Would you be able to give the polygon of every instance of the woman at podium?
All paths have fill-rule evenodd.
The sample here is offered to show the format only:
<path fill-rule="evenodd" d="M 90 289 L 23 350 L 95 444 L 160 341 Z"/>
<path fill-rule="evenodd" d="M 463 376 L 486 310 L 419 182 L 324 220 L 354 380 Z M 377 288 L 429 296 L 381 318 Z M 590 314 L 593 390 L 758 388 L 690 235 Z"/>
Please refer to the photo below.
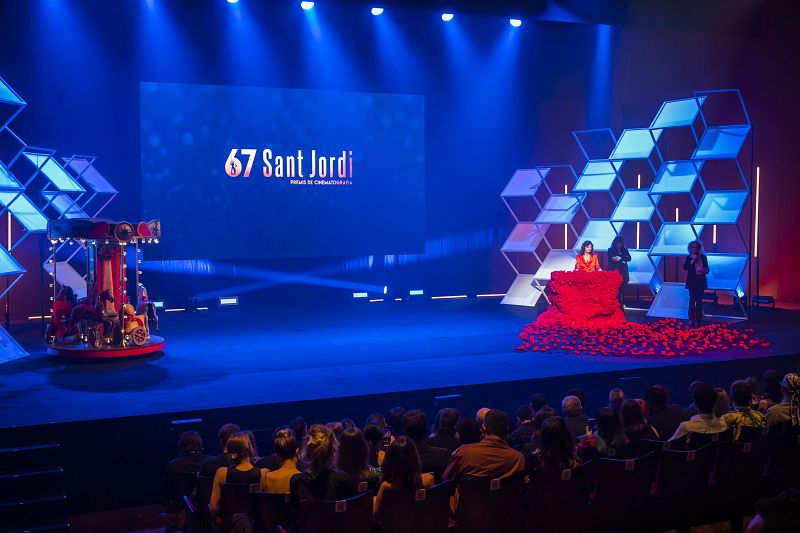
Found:
<path fill-rule="evenodd" d="M 587 240 L 582 243 L 581 248 L 581 252 L 576 256 L 575 271 L 590 272 L 599 271 L 601 270 L 599 263 L 598 254 L 593 252 L 593 243 Z"/>

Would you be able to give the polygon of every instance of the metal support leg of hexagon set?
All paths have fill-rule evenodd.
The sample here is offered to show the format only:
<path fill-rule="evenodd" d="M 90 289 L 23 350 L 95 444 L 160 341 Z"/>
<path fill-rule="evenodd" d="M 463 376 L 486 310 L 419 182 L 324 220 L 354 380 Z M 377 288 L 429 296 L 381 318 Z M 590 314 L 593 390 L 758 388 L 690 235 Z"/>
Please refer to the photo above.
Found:
<path fill-rule="evenodd" d="M 632 258 L 629 267 L 631 285 L 649 286 L 655 295 L 648 316 L 687 318 L 688 293 L 678 279 L 668 280 L 665 258 L 686 255 L 688 242 L 712 240 L 711 250 L 707 252 L 709 264 L 708 290 L 731 292 L 740 313 L 726 318 L 747 318 L 742 298 L 746 288 L 743 276 L 751 256 L 739 224 L 750 193 L 750 185 L 740 161 L 741 150 L 751 131 L 751 123 L 740 91 L 736 89 L 694 91 L 691 97 L 664 101 L 648 127 L 624 129 L 618 139 L 610 129 L 571 131 L 586 161 L 579 175 L 570 164 L 551 165 L 517 170 L 500 196 L 517 225 L 500 250 L 517 276 L 503 299 L 504 304 L 534 306 L 541 297 L 553 271 L 573 269 L 575 253 L 583 240 L 592 240 L 597 250 L 607 249 L 626 224 L 636 224 L 636 247 L 629 247 Z M 587 208 L 587 199 L 592 195 L 608 196 L 613 204 L 611 215 L 592 216 Z M 691 217 L 665 212 L 669 195 L 682 195 L 689 199 Z M 574 185 L 557 191 L 548 183 L 556 169 Z M 643 187 L 640 173 L 634 186 L 623 170 L 632 164 L 649 174 Z M 564 246 L 560 247 L 549 237 L 553 226 L 564 226 Z M 722 179 L 710 176 L 713 165 L 726 164 Z M 580 232 L 576 232 L 576 216 L 580 213 L 586 219 Z M 641 228 L 647 230 L 648 237 L 643 244 L 639 238 Z M 724 241 L 717 240 L 718 227 L 726 232 Z M 573 248 L 568 245 L 570 235 L 576 236 Z"/>

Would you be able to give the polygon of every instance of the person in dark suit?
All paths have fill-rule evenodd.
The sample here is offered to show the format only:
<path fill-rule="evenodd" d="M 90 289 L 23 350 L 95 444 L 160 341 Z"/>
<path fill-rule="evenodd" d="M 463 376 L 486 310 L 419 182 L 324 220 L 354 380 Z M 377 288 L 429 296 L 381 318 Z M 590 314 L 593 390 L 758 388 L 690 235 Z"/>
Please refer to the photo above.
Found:
<path fill-rule="evenodd" d="M 646 390 L 644 394 L 644 400 L 647 406 L 648 410 L 647 422 L 655 428 L 661 438 L 665 439 L 672 435 L 680 424 L 690 418 L 679 405 L 668 405 L 668 398 L 666 390 L 662 385 L 654 385 Z"/>
<path fill-rule="evenodd" d="M 529 404 L 523 404 L 516 411 L 517 424 L 515 429 L 510 435 L 510 443 L 512 447 L 519 450 L 526 444 L 530 442 L 533 431 L 533 411 Z"/>
<path fill-rule="evenodd" d="M 689 323 L 693 325 L 700 325 L 702 322 L 702 302 L 703 294 L 707 287 L 707 276 L 709 269 L 707 258 L 702 252 L 702 245 L 697 241 L 691 241 L 688 246 L 689 255 L 685 258 L 684 268 L 687 272 L 685 286 L 689 292 L 689 304 L 688 315 Z"/>
<path fill-rule="evenodd" d="M 206 458 L 203 452 L 203 444 L 200 435 L 194 431 L 186 431 L 180 435 L 179 442 L 180 456 L 168 463 L 161 484 L 161 492 L 163 501 L 168 512 L 178 512 L 182 507 L 183 503 L 182 499 L 184 495 L 191 495 L 191 483 L 187 484 L 184 479 L 186 475 L 197 474 Z"/>
<path fill-rule="evenodd" d="M 220 427 L 218 434 L 221 452 L 219 455 L 207 457 L 200 469 L 199 475 L 203 477 L 209 477 L 213 478 L 219 468 L 230 466 L 226 447 L 228 439 L 234 434 L 238 433 L 241 429 L 238 425 L 231 423 L 227 423 Z"/>
<path fill-rule="evenodd" d="M 625 246 L 622 237 L 618 236 L 613 239 L 610 247 L 607 252 L 608 260 L 606 270 L 615 270 L 619 272 L 622 278 L 622 282 L 618 294 L 618 299 L 621 307 L 624 311 L 624 291 L 629 282 L 629 277 L 628 264 L 631 260 L 631 256 L 628 250 Z"/>
<path fill-rule="evenodd" d="M 437 414 L 436 420 L 433 430 L 432 435 L 425 439 L 426 444 L 433 447 L 445 448 L 452 453 L 457 448 L 461 445 L 457 432 L 457 427 L 461 419 L 459 410 L 453 408 L 443 408 Z"/>
<path fill-rule="evenodd" d="M 583 412 L 583 408 L 580 400 L 577 396 L 569 395 L 562 400 L 562 412 L 567 426 L 573 438 L 576 439 L 586 434 L 586 429 L 589 421 L 587 416 Z"/>
<path fill-rule="evenodd" d="M 424 473 L 432 473 L 436 482 L 440 482 L 444 471 L 450 459 L 451 455 L 449 450 L 428 445 L 425 441 L 427 434 L 427 421 L 425 413 L 415 409 L 406 412 L 402 419 L 402 427 L 404 435 L 414 441 L 420 458 L 421 470 Z"/>

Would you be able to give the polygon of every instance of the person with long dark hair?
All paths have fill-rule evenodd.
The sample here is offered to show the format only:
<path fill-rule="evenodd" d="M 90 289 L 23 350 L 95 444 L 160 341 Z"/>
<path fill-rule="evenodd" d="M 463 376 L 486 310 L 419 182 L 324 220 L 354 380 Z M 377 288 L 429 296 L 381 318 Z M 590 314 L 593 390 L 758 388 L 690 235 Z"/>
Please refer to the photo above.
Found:
<path fill-rule="evenodd" d="M 339 449 L 336 458 L 336 470 L 349 475 L 352 487 L 359 487 L 362 483 L 366 483 L 368 489 L 375 490 L 380 480 L 380 471 L 370 466 L 370 449 L 369 445 L 360 429 L 356 428 L 345 429 L 339 439 Z"/>
<path fill-rule="evenodd" d="M 541 427 L 541 448 L 532 455 L 535 470 L 561 470 L 575 468 L 581 464 L 576 454 L 576 446 L 571 434 L 563 418 L 558 416 L 553 416 L 545 419 Z"/>
<path fill-rule="evenodd" d="M 618 294 L 618 298 L 621 308 L 624 309 L 624 293 L 629 281 L 629 277 L 628 264 L 631 260 L 631 256 L 629 250 L 625 247 L 623 238 L 617 235 L 613 240 L 607 254 L 608 256 L 608 262 L 606 270 L 615 270 L 619 272 L 622 278 L 622 282 Z"/>
<path fill-rule="evenodd" d="M 580 249 L 580 253 L 576 256 L 575 271 L 590 272 L 599 271 L 601 270 L 599 263 L 598 254 L 593 252 L 593 243 L 588 240 L 583 242 Z"/>
<path fill-rule="evenodd" d="M 700 325 L 702 322 L 702 302 L 703 294 L 707 287 L 707 276 L 709 269 L 707 258 L 702 252 L 702 246 L 700 242 L 696 241 L 691 241 L 688 246 L 689 255 L 685 258 L 684 268 L 687 272 L 685 286 L 689 292 L 689 304 L 688 315 L 689 323 L 693 325 Z"/>
<path fill-rule="evenodd" d="M 432 474 L 421 472 L 421 465 L 415 442 L 410 438 L 403 435 L 396 438 L 388 447 L 383 464 L 383 478 L 373 504 L 373 515 L 375 522 L 379 522 L 381 512 L 383 495 L 385 490 L 401 490 L 407 492 L 412 498 L 416 490 L 434 486 L 434 478 Z"/>

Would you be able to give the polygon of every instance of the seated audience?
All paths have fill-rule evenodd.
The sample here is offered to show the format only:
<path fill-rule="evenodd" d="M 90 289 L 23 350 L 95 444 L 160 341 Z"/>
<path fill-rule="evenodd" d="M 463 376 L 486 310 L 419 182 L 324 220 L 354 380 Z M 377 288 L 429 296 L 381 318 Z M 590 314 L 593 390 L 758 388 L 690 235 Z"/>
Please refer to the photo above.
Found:
<path fill-rule="evenodd" d="M 369 446 L 369 464 L 373 467 L 380 467 L 382 463 L 385 452 L 385 444 L 384 440 L 386 432 L 384 427 L 374 424 L 367 424 L 364 428 L 363 435 Z"/>
<path fill-rule="evenodd" d="M 403 428 L 402 420 L 407 410 L 403 407 L 399 406 L 398 407 L 394 407 L 389 410 L 388 424 L 391 430 L 393 436 L 397 436 L 402 434 Z"/>
<path fill-rule="evenodd" d="M 339 439 L 344 429 L 342 424 L 338 421 L 327 422 L 326 426 L 333 432 L 335 437 Z"/>
<path fill-rule="evenodd" d="M 742 427 L 756 427 L 763 428 L 767 426 L 766 419 L 764 415 L 751 407 L 753 398 L 752 391 L 746 381 L 738 380 L 731 385 L 731 390 L 730 395 L 733 400 L 734 406 L 733 410 L 723 415 L 722 418 L 729 427 L 733 428 L 733 440 L 739 440 Z"/>
<path fill-rule="evenodd" d="M 402 424 L 402 428 L 403 434 L 411 439 L 414 443 L 419 455 L 420 465 L 423 473 L 432 473 L 437 482 L 441 481 L 444 470 L 450 460 L 451 452 L 447 449 L 430 446 L 425 441 L 427 430 L 427 419 L 425 413 L 420 410 L 410 410 L 403 415 Z"/>
<path fill-rule="evenodd" d="M 699 413 L 696 405 L 693 401 L 690 405 L 685 408 L 684 411 L 687 419 Z M 702 382 L 698 381 L 693 381 L 689 386 L 689 393 L 692 398 L 693 396 L 693 392 L 695 387 Z"/>
<path fill-rule="evenodd" d="M 375 425 L 379 426 L 383 429 L 385 429 L 387 425 L 386 419 L 382 413 L 373 413 L 368 416 L 366 420 L 365 425 Z"/>
<path fill-rule="evenodd" d="M 355 490 L 347 474 L 334 470 L 334 462 L 338 449 L 338 443 L 332 431 L 326 425 L 314 424 L 308 430 L 305 443 L 300 454 L 301 473 L 294 475 L 290 481 L 290 491 L 292 505 L 295 511 L 299 511 L 299 503 L 304 500 L 327 501 L 336 501 L 346 499 L 355 495 Z"/>
<path fill-rule="evenodd" d="M 485 417 L 486 415 L 491 409 L 487 407 L 481 407 L 476 413 L 475 418 L 476 420 L 479 424 L 481 427 L 484 423 Z"/>
<path fill-rule="evenodd" d="M 727 392 L 724 388 L 718 387 L 714 389 L 717 395 L 717 399 L 715 403 L 713 411 L 716 416 L 720 418 L 725 414 L 730 412 L 731 408 L 731 403 L 730 398 Z"/>
<path fill-rule="evenodd" d="M 437 415 L 435 424 L 432 435 L 426 439 L 426 443 L 430 446 L 444 448 L 452 453 L 460 444 L 457 433 L 457 427 L 460 420 L 460 413 L 457 409 L 451 408 L 440 409 Z"/>
<path fill-rule="evenodd" d="M 660 436 L 656 429 L 646 421 L 641 405 L 637 400 L 628 399 L 622 402 L 619 413 L 623 430 L 628 441 L 635 447 L 641 439 L 658 440 Z"/>
<path fill-rule="evenodd" d="M 168 463 L 161 484 L 161 493 L 167 512 L 173 513 L 179 511 L 183 505 L 182 499 L 184 495 L 182 488 L 179 478 L 184 475 L 197 474 L 206 458 L 203 452 L 203 444 L 200 435 L 194 431 L 188 431 L 181 434 L 178 442 L 179 448 L 179 456 Z"/>
<path fill-rule="evenodd" d="M 290 422 L 289 427 L 291 428 L 298 443 L 301 447 L 305 441 L 307 430 L 307 425 L 305 420 L 301 417 L 297 417 Z"/>
<path fill-rule="evenodd" d="M 486 414 L 482 429 L 485 436 L 482 441 L 471 444 L 464 444 L 453 452 L 451 460 L 444 472 L 443 479 L 450 480 L 456 483 L 463 477 L 477 477 L 500 478 L 510 476 L 523 470 L 525 465 L 524 458 L 521 453 L 511 448 L 505 440 L 508 433 L 508 415 L 501 410 L 493 409 Z"/>
<path fill-rule="evenodd" d="M 747 533 L 795 533 L 800 531 L 800 493 L 797 489 L 791 488 L 782 492 L 776 497 L 768 497 L 760 499 L 756 504 L 757 513 L 748 525 Z"/>
<path fill-rule="evenodd" d="M 571 388 L 567 393 L 568 396 L 575 396 L 580 400 L 581 406 L 584 411 L 587 409 L 587 395 L 585 390 L 581 388 Z"/>
<path fill-rule="evenodd" d="M 788 421 L 794 426 L 800 425 L 800 375 L 793 373 L 788 373 L 780 383 L 781 395 L 781 399 L 780 403 L 774 405 L 767 410 L 766 415 L 767 424 L 771 426 Z"/>
<path fill-rule="evenodd" d="M 219 468 L 215 474 L 210 502 L 210 508 L 212 515 L 217 516 L 221 510 L 222 500 L 222 485 L 227 484 L 247 485 L 256 484 L 263 485 L 263 477 L 267 471 L 255 467 L 253 463 L 256 453 L 254 446 L 254 435 L 249 431 L 240 431 L 231 436 L 227 441 L 226 448 L 231 466 Z"/>
<path fill-rule="evenodd" d="M 516 427 L 510 436 L 511 444 L 515 449 L 520 449 L 524 444 L 529 443 L 533 432 L 533 412 L 529 405 L 525 404 L 519 407 L 516 412 Z"/>
<path fill-rule="evenodd" d="M 717 401 L 717 393 L 712 386 L 701 382 L 695 382 L 692 391 L 692 395 L 698 414 L 693 416 L 687 421 L 682 422 L 672 436 L 671 440 L 679 439 L 685 435 L 692 433 L 720 433 L 727 430 L 727 423 L 715 416 L 713 412 L 714 406 Z"/>
<path fill-rule="evenodd" d="M 457 427 L 457 431 L 459 440 L 462 445 L 480 442 L 482 437 L 481 430 L 481 426 L 475 418 L 465 417 L 467 418 L 461 418 Z"/>
<path fill-rule="evenodd" d="M 609 403 L 608 407 L 619 413 L 620 408 L 622 403 L 625 399 L 624 391 L 619 388 L 612 388 L 609 393 Z"/>
<path fill-rule="evenodd" d="M 254 465 L 260 468 L 265 468 L 270 471 L 276 470 L 281 467 L 282 461 L 280 457 L 278 457 L 277 453 L 273 453 L 265 457 L 259 458 Z M 291 432 L 291 428 L 288 426 L 278 426 L 273 430 L 272 437 L 273 443 L 276 440 L 278 433 L 287 430 Z"/>
<path fill-rule="evenodd" d="M 370 466 L 370 447 L 359 428 L 351 428 L 344 431 L 339 440 L 339 447 L 336 459 L 336 470 L 348 475 L 351 485 L 360 492 L 367 490 L 377 490 L 380 479 L 380 470 Z M 360 486 L 362 482 L 367 486 L 363 490 Z"/>
<path fill-rule="evenodd" d="M 340 422 L 342 425 L 344 430 L 350 429 L 353 428 L 357 428 L 357 425 L 354 420 L 347 418 L 340 420 Z"/>
<path fill-rule="evenodd" d="M 531 408 L 534 415 L 541 409 L 546 406 L 547 406 L 547 402 L 545 394 L 541 393 L 535 393 L 531 398 L 529 404 Z"/>
<path fill-rule="evenodd" d="M 762 413 L 766 411 L 766 402 L 762 398 L 761 384 L 758 378 L 754 376 L 750 376 L 745 379 L 745 381 L 751 389 L 752 395 L 751 408 L 758 411 L 762 412 Z"/>
<path fill-rule="evenodd" d="M 279 468 L 269 471 L 265 475 L 261 490 L 273 493 L 288 493 L 290 489 L 290 481 L 293 476 L 300 473 L 297 467 L 297 458 L 299 451 L 299 445 L 291 429 L 289 428 L 283 428 L 276 432 L 274 439 L 275 456 L 280 460 L 280 464 Z"/>
<path fill-rule="evenodd" d="M 578 454 L 584 461 L 591 460 L 597 457 L 617 457 L 625 454 L 628 441 L 625 434 L 620 417 L 612 408 L 598 408 L 596 415 L 596 429 L 593 433 L 582 438 L 578 446 Z"/>
<path fill-rule="evenodd" d="M 227 423 L 220 427 L 218 433 L 218 437 L 221 453 L 215 456 L 207 457 L 203 463 L 200 470 L 199 475 L 203 477 L 214 477 L 218 469 L 229 466 L 229 459 L 227 454 L 226 445 L 229 438 L 240 431 L 240 427 L 232 423 Z"/>
<path fill-rule="evenodd" d="M 674 434 L 681 422 L 687 420 L 688 418 L 682 409 L 677 405 L 668 405 L 668 399 L 666 389 L 660 385 L 656 385 L 647 389 L 644 394 L 644 400 L 647 406 L 648 412 L 647 421 L 657 432 L 660 438 L 664 439 Z"/>
<path fill-rule="evenodd" d="M 541 448 L 530 456 L 529 471 L 540 470 L 560 470 L 571 469 L 579 466 L 580 462 L 576 454 L 576 449 L 574 441 L 563 418 L 558 416 L 551 416 L 544 420 L 541 429 Z"/>
<path fill-rule="evenodd" d="M 386 490 L 401 490 L 406 492 L 413 498 L 415 491 L 432 487 L 435 483 L 434 478 L 430 473 L 422 473 L 418 454 L 413 440 L 406 436 L 399 436 L 388 448 L 384 462 L 383 471 L 383 478 L 373 503 L 373 517 L 375 522 L 379 523 L 381 514 L 383 495 Z"/>
<path fill-rule="evenodd" d="M 533 454 L 541 448 L 541 428 L 545 420 L 553 416 L 557 416 L 557 412 L 552 408 L 548 406 L 543 406 L 536 414 L 532 423 L 532 433 L 530 441 L 523 446 L 521 451 L 526 458 L 530 455 Z"/>
<path fill-rule="evenodd" d="M 581 437 L 585 434 L 588 422 L 588 417 L 584 415 L 581 401 L 577 396 L 569 395 L 562 400 L 562 413 L 571 434 L 574 439 Z"/>
<path fill-rule="evenodd" d="M 781 388 L 782 374 L 774 370 L 767 370 L 762 374 L 763 388 L 763 402 L 761 408 L 762 412 L 766 412 L 769 408 L 782 402 L 782 392 Z"/>

